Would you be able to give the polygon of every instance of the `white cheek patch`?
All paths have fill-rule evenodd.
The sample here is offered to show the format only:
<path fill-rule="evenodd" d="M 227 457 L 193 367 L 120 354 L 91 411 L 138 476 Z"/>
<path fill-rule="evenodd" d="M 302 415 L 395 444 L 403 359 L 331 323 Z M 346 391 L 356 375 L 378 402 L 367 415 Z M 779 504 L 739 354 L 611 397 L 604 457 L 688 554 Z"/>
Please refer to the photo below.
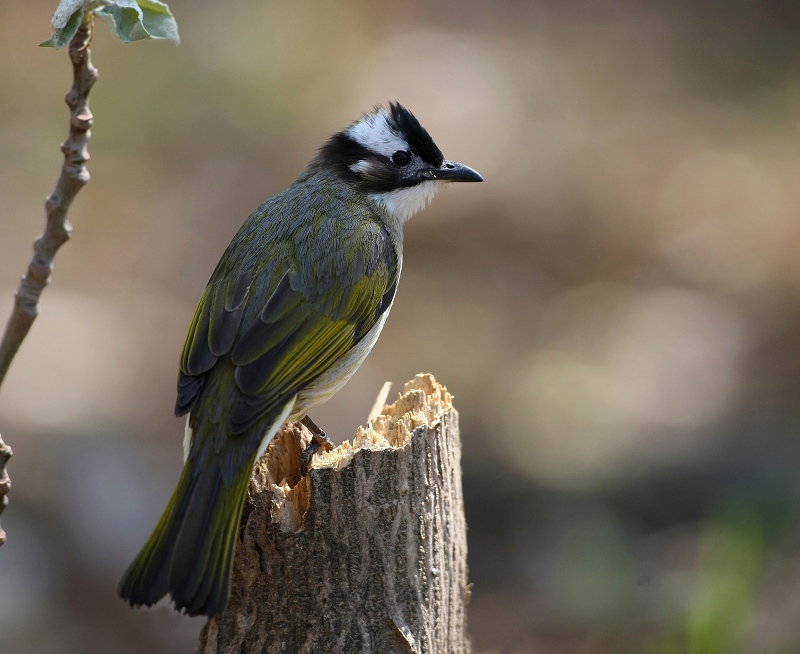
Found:
<path fill-rule="evenodd" d="M 373 168 L 373 164 L 366 160 L 361 160 L 356 163 L 349 166 L 350 170 L 356 173 L 369 173 Z"/>
<path fill-rule="evenodd" d="M 389 113 L 382 107 L 376 112 L 368 115 L 350 127 L 346 132 L 350 138 L 373 152 L 389 157 L 399 150 L 409 150 L 409 144 L 391 127 Z"/>
<path fill-rule="evenodd" d="M 441 183 L 437 181 L 426 181 L 407 188 L 402 188 L 383 193 L 374 193 L 370 195 L 371 199 L 381 205 L 393 216 L 404 222 L 408 220 L 431 201 L 439 189 Z"/>

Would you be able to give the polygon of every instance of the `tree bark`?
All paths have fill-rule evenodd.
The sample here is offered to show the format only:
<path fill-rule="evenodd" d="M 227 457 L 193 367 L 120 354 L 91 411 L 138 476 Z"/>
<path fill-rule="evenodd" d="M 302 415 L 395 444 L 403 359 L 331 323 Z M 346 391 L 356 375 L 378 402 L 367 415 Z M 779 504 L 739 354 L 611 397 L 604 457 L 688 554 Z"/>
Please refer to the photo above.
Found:
<path fill-rule="evenodd" d="M 403 395 L 365 428 L 359 427 L 353 443 L 347 441 L 331 452 L 315 455 L 308 477 L 299 478 L 300 457 L 311 436 L 299 423 L 293 423 L 278 434 L 254 470 L 234 566 L 231 598 L 225 613 L 209 620 L 201 633 L 199 654 L 311 653 L 374 654 L 468 654 L 470 647 L 466 635 L 466 605 L 468 601 L 466 529 L 462 496 L 458 418 L 449 393 L 429 375 L 419 375 L 405 386 Z"/>

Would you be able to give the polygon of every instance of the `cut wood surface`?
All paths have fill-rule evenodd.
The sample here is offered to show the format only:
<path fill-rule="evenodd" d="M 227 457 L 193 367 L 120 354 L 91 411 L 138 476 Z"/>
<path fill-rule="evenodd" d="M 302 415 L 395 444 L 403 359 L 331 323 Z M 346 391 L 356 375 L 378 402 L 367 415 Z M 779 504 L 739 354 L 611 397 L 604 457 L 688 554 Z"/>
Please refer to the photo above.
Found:
<path fill-rule="evenodd" d="M 352 443 L 347 441 L 330 452 L 315 455 L 308 477 L 300 479 L 300 457 L 311 436 L 298 422 L 288 425 L 277 436 L 255 468 L 249 491 L 234 568 L 231 598 L 225 613 L 209 620 L 201 633 L 199 654 L 309 653 L 376 654 L 467 654 L 470 650 L 466 634 L 466 607 L 469 597 L 466 558 L 466 527 L 463 509 L 458 418 L 449 393 L 430 375 L 419 375 L 406 385 L 399 399 L 364 427 L 359 427 Z"/>

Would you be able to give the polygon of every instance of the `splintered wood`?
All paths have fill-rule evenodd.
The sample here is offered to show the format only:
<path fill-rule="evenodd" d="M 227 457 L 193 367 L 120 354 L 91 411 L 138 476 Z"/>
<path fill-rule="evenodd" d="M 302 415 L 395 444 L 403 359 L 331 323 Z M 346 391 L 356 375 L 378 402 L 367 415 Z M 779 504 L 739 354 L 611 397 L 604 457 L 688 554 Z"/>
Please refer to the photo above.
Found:
<path fill-rule="evenodd" d="M 199 652 L 241 654 L 291 652 L 462 654 L 469 652 L 465 616 L 468 591 L 458 420 L 449 392 L 430 375 L 417 375 L 394 401 L 364 427 L 359 427 L 353 440 L 314 457 L 308 477 L 300 478 L 300 457 L 311 436 L 298 422 L 287 426 L 276 437 L 254 470 L 234 567 L 231 599 L 225 613 L 208 622 L 201 635 Z"/>
<path fill-rule="evenodd" d="M 348 465 L 357 452 L 364 450 L 379 450 L 391 448 L 401 448 L 407 445 L 416 429 L 425 426 L 435 429 L 441 415 L 452 410 L 452 397 L 445 387 L 438 384 L 431 374 L 419 374 L 411 381 L 406 383 L 402 392 L 395 403 L 384 406 L 383 411 L 365 427 L 359 426 L 352 444 L 348 440 L 330 452 L 316 455 L 311 468 L 331 468 L 339 470 Z"/>

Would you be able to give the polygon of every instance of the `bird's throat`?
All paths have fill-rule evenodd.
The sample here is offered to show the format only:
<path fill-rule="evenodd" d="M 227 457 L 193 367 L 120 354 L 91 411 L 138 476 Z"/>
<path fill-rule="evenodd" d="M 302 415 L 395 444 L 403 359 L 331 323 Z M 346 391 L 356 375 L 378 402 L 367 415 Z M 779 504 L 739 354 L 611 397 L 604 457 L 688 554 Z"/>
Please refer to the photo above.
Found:
<path fill-rule="evenodd" d="M 370 194 L 370 198 L 385 209 L 393 217 L 403 222 L 408 220 L 430 202 L 439 190 L 440 182 L 436 181 L 425 181 L 413 186 L 393 190 L 388 192 L 374 193 Z"/>

